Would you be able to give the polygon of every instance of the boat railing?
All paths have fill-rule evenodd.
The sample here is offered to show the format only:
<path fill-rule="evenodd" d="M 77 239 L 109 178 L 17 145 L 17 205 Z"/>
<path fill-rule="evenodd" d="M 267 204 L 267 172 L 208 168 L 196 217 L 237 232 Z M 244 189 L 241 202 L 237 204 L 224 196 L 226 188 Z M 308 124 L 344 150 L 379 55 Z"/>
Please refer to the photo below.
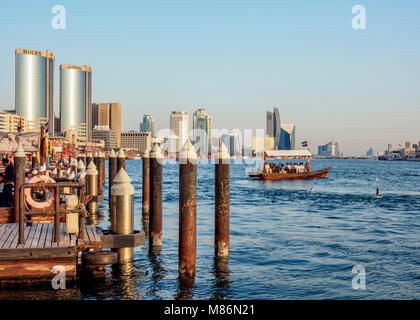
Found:
<path fill-rule="evenodd" d="M 60 242 L 60 215 L 70 213 L 79 213 L 79 238 L 84 238 L 84 230 L 85 212 L 84 205 L 80 207 L 80 204 L 85 204 L 85 183 L 69 182 L 47 183 L 40 182 L 42 183 L 26 183 L 21 185 L 19 195 L 19 244 L 25 244 L 24 230 L 25 218 L 27 216 L 41 216 L 54 215 L 54 242 Z M 25 189 L 36 189 L 34 188 L 54 190 L 54 210 L 42 211 L 34 211 L 26 210 L 26 205 L 24 193 Z M 79 206 L 73 210 L 60 210 L 60 191 L 64 188 L 73 188 L 77 190 L 78 200 Z"/>

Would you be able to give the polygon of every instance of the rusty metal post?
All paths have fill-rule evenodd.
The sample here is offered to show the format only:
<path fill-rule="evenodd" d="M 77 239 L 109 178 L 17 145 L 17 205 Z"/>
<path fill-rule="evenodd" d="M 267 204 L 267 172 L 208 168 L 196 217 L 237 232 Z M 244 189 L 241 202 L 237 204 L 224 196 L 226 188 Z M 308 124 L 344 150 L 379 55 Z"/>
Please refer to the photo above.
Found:
<path fill-rule="evenodd" d="M 105 176 L 105 155 L 101 152 L 98 153 L 97 161 L 98 167 L 97 166 L 98 174 L 98 194 L 101 195 L 103 194 L 103 188 Z"/>
<path fill-rule="evenodd" d="M 159 146 L 155 144 L 150 154 L 150 175 L 149 186 L 150 194 L 149 227 L 149 249 L 159 249 L 162 245 L 162 167 L 163 157 Z"/>
<path fill-rule="evenodd" d="M 93 197 L 93 198 L 87 205 L 87 209 L 91 216 L 92 215 L 96 215 L 98 206 L 97 200 L 98 190 L 98 172 L 95 165 L 93 161 L 91 161 L 87 169 L 88 169 L 86 173 L 86 191 L 87 195 L 89 195 Z"/>
<path fill-rule="evenodd" d="M 182 275 L 190 277 L 194 276 L 196 271 L 196 218 L 197 196 L 197 155 L 190 141 L 188 139 L 179 154 L 179 239 L 178 258 L 179 262 L 178 266 L 179 272 Z"/>
<path fill-rule="evenodd" d="M 117 156 L 117 172 L 119 172 L 121 168 L 127 169 L 126 168 L 125 164 L 126 160 L 126 157 L 124 152 L 121 148 Z"/>
<path fill-rule="evenodd" d="M 109 197 L 108 195 L 109 201 L 110 214 L 112 217 L 112 203 L 111 188 L 113 184 L 113 180 L 114 180 L 117 173 L 117 157 L 114 150 L 112 150 L 109 156 L 108 170 L 108 174 L 109 182 L 108 181 Z"/>
<path fill-rule="evenodd" d="M 40 155 L 40 165 L 41 167 L 44 163 L 44 155 L 45 145 L 44 140 L 45 132 L 45 128 L 42 124 L 41 126 L 40 131 L 40 151 L 39 149 Z"/>
<path fill-rule="evenodd" d="M 25 202 L 24 195 L 24 186 L 21 186 L 19 192 L 19 236 L 19 240 L 18 244 L 25 244 L 24 229 L 24 212 L 25 208 L 24 203 Z"/>
<path fill-rule="evenodd" d="M 115 218 L 111 220 L 111 230 L 113 234 L 121 235 L 134 234 L 134 187 L 130 184 L 131 180 L 123 168 L 122 167 L 114 179 L 111 192 L 113 197 L 112 203 L 114 207 L 113 211 Z M 126 247 L 124 248 L 119 248 L 116 250 L 118 254 L 118 263 L 128 262 L 133 260 L 134 252 L 134 247 Z"/>
<path fill-rule="evenodd" d="M 223 142 L 219 139 L 219 151 L 216 158 L 215 171 L 215 240 L 214 238 L 215 254 L 216 258 L 222 257 L 226 259 L 229 255 L 229 238 L 230 216 L 230 157 L 227 149 Z"/>
<path fill-rule="evenodd" d="M 19 204 L 19 198 L 20 186 L 25 183 L 25 171 L 26 159 L 24 151 L 22 145 L 20 143 L 14 154 L 14 204 L 13 202 L 14 208 L 14 220 L 16 224 L 19 220 L 19 212 L 20 208 Z"/>
<path fill-rule="evenodd" d="M 54 241 L 55 243 L 59 243 L 60 241 L 60 202 L 60 187 L 56 187 L 54 188 L 55 194 L 55 216 L 54 227 L 55 225 Z"/>
<path fill-rule="evenodd" d="M 149 153 L 150 153 L 149 149 L 146 149 L 143 155 L 142 162 L 142 220 L 145 233 L 148 234 L 149 214 L 149 198 L 150 184 L 149 180 L 150 170 L 150 162 Z"/>

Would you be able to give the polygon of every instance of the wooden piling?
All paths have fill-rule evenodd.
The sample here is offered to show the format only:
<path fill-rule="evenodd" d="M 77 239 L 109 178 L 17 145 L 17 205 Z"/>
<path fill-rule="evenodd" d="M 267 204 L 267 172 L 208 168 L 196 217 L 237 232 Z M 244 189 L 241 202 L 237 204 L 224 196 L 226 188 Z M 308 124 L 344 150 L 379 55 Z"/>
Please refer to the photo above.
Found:
<path fill-rule="evenodd" d="M 179 246 L 178 250 L 179 270 L 180 274 L 191 277 L 195 275 L 196 269 L 196 218 L 197 196 L 197 155 L 190 141 L 188 139 L 179 155 Z"/>
<path fill-rule="evenodd" d="M 149 248 L 153 250 L 154 248 L 158 248 L 162 246 L 162 165 L 163 157 L 159 147 L 157 144 L 155 144 L 150 154 L 150 177 L 149 184 L 150 198 L 149 205 L 150 203 L 149 218 Z"/>
<path fill-rule="evenodd" d="M 98 167 L 97 166 L 98 174 L 98 193 L 99 195 L 103 195 L 103 189 L 105 177 L 105 155 L 101 152 L 98 153 L 97 161 Z"/>
<path fill-rule="evenodd" d="M 111 220 L 111 229 L 113 234 L 122 235 L 134 234 L 134 206 L 133 208 L 134 200 L 134 187 L 130 184 L 131 180 L 123 168 L 121 168 L 114 179 L 112 189 L 111 191 L 113 200 L 112 201 L 114 208 L 113 210 L 115 218 Z M 134 247 L 124 247 L 122 248 L 117 248 L 116 250 L 118 254 L 118 263 L 125 263 L 133 260 L 134 252 Z"/>
<path fill-rule="evenodd" d="M 109 203 L 110 213 L 112 216 L 112 206 L 111 202 L 112 202 L 111 192 L 111 188 L 113 184 L 113 180 L 114 180 L 117 173 L 117 157 L 114 151 L 115 150 L 112 150 L 109 157 L 108 170 L 108 176 L 109 180 L 108 184 L 109 192 Z"/>
<path fill-rule="evenodd" d="M 145 233 L 148 234 L 149 214 L 149 209 L 150 179 L 149 180 L 150 172 L 150 157 L 149 159 L 150 154 L 148 153 L 150 153 L 149 149 L 146 149 L 143 155 L 142 164 L 142 220 Z"/>
<path fill-rule="evenodd" d="M 219 151 L 216 158 L 215 171 L 215 236 L 214 240 L 215 252 L 215 257 L 223 257 L 225 258 L 229 256 L 229 235 L 230 213 L 230 178 L 229 174 L 230 166 L 229 161 L 230 158 L 229 153 L 222 141 L 219 141 Z"/>
<path fill-rule="evenodd" d="M 20 143 L 14 154 L 14 211 L 14 219 L 15 223 L 19 223 L 19 209 L 20 189 L 21 185 L 25 183 L 25 171 L 26 159 L 24 151 L 22 145 Z"/>
<path fill-rule="evenodd" d="M 125 164 L 126 160 L 126 157 L 124 152 L 121 148 L 117 156 L 117 172 L 119 172 L 121 168 L 124 168 L 124 171 L 126 168 Z"/>

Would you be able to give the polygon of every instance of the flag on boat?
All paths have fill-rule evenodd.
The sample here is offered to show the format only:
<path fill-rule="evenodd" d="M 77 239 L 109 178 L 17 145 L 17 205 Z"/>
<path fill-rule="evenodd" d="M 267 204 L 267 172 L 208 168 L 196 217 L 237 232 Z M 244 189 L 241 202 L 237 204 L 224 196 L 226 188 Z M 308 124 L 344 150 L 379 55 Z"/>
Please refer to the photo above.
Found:
<path fill-rule="evenodd" d="M 300 144 L 302 144 L 302 147 L 308 147 L 308 141 L 304 141 Z"/>

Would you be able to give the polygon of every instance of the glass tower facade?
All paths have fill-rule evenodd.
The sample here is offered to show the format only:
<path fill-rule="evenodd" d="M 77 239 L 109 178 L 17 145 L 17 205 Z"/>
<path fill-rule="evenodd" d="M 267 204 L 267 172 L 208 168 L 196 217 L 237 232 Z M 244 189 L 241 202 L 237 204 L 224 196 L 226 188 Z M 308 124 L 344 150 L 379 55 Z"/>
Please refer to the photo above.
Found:
<path fill-rule="evenodd" d="M 91 139 L 92 122 L 91 109 L 92 102 L 91 98 L 92 90 L 92 71 L 90 67 L 86 66 L 60 65 L 60 111 L 61 127 L 62 133 L 73 128 L 77 128 L 80 130 L 86 129 L 85 134 L 89 142 Z"/>
<path fill-rule="evenodd" d="M 54 134 L 54 68 L 55 58 L 52 52 L 46 51 L 47 52 L 23 49 L 16 49 L 15 54 L 15 103 L 17 115 L 24 117 L 28 121 L 37 122 L 43 119 L 48 119 L 50 136 Z"/>

